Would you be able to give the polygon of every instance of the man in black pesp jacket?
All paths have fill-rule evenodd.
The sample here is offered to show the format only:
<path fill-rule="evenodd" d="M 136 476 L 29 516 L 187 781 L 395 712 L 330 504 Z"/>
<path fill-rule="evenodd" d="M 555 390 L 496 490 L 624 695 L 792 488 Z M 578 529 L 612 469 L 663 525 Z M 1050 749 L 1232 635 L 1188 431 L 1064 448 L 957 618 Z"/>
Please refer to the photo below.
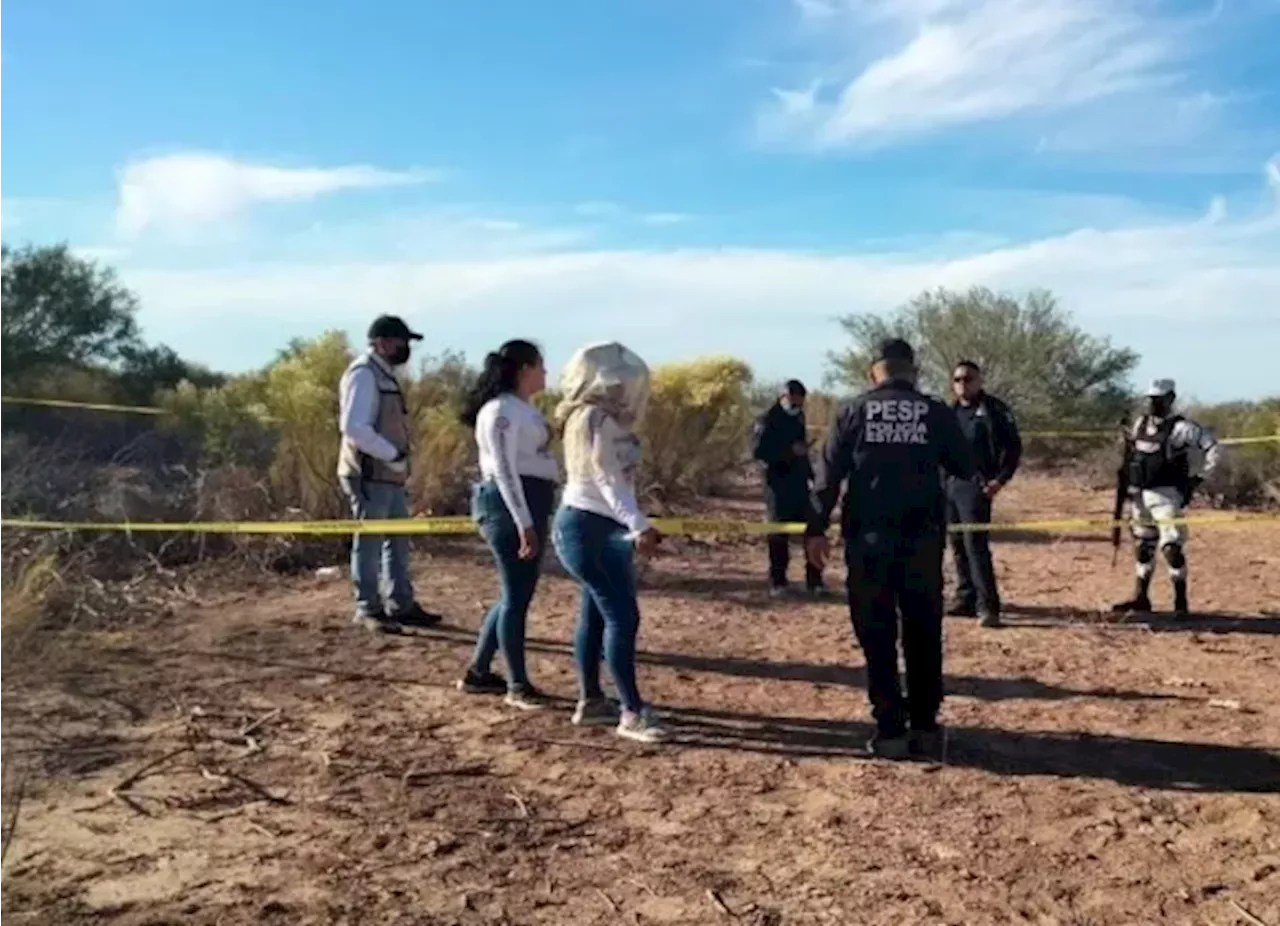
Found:
<path fill-rule="evenodd" d="M 807 392 L 799 380 L 789 380 L 780 397 L 757 421 L 754 430 L 754 458 L 764 465 L 765 496 L 768 520 L 775 522 L 807 522 L 809 506 L 809 489 L 813 473 L 809 453 L 804 406 Z M 770 534 L 767 539 L 771 593 L 775 598 L 785 594 L 788 586 L 789 538 L 788 534 Z M 806 588 L 811 595 L 820 595 L 823 589 L 821 572 L 806 562 Z"/>
<path fill-rule="evenodd" d="M 877 730 L 868 747 L 875 755 L 901 759 L 914 752 L 933 754 L 942 746 L 937 717 L 943 698 L 943 556 L 945 541 L 945 502 L 939 469 L 958 479 L 975 478 L 970 450 L 951 408 L 917 390 L 914 352 L 904 340 L 884 341 L 871 369 L 872 389 L 840 407 L 815 476 L 810 519 L 806 533 L 806 551 L 811 563 L 821 568 L 830 552 L 826 533 L 843 481 L 848 480 L 842 523 L 848 578 L 849 604 L 854 630 L 865 655 L 868 691 Z M 908 689 L 905 698 L 899 680 L 897 647 L 900 620 Z"/>
<path fill-rule="evenodd" d="M 994 498 L 1016 474 L 1022 454 L 1022 443 L 1014 417 L 1007 404 L 985 392 L 980 368 L 973 361 L 961 361 L 955 368 L 952 379 L 953 406 L 962 432 L 971 449 L 980 480 L 947 478 L 947 520 L 953 524 L 990 524 Z M 978 616 L 983 627 L 999 627 L 1001 605 L 987 531 L 962 530 L 952 534 L 951 542 L 957 575 L 956 599 L 948 612 L 956 616 Z"/>

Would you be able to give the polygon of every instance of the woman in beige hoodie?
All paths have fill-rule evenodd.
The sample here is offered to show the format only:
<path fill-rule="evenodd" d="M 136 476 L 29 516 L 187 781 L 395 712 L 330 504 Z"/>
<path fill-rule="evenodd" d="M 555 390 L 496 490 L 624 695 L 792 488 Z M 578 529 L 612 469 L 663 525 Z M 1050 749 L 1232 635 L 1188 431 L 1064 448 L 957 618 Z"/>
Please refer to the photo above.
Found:
<path fill-rule="evenodd" d="M 639 614 L 634 562 L 636 553 L 647 554 L 654 549 L 662 537 L 640 510 L 635 493 L 635 477 L 640 461 L 640 442 L 634 434 L 648 402 L 650 375 L 643 360 L 619 343 L 602 343 L 580 348 L 568 363 L 560 383 L 565 396 L 555 414 L 563 429 L 566 475 L 562 502 L 552 527 L 553 544 L 565 568 L 583 587 L 574 649 L 581 695 L 572 721 L 579 725 L 617 724 L 617 735 L 642 742 L 657 742 L 666 735 L 641 697 L 636 679 L 636 655 Z M 608 666 L 620 703 L 620 712 L 605 698 L 600 682 L 601 657 Z"/>

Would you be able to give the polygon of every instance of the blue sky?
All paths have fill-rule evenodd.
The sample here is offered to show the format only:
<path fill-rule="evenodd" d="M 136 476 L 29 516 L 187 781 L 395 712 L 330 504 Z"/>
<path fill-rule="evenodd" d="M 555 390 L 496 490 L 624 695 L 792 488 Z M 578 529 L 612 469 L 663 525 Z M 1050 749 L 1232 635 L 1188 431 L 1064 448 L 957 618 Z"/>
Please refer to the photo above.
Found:
<path fill-rule="evenodd" d="M 746 357 L 762 378 L 821 378 L 824 352 L 840 343 L 837 315 L 886 309 L 932 286 L 1051 287 L 1084 326 L 1141 352 L 1140 378 L 1176 376 L 1184 393 L 1212 400 L 1280 391 L 1273 365 L 1280 343 L 1280 55 L 1280 0 L 1161 3 L 1156 0 L 441 0 L 174 3 L 157 0 L 10 0 L 0 41 L 3 100 L 3 236 L 8 243 L 63 241 L 114 266 L 141 297 L 144 332 L 198 361 L 234 371 L 263 363 L 287 340 L 338 326 L 358 340 L 372 314 L 397 311 L 428 335 L 428 349 L 458 348 L 475 357 L 512 335 L 539 339 L 553 364 L 585 340 L 620 338 L 654 362 L 720 352 Z"/>

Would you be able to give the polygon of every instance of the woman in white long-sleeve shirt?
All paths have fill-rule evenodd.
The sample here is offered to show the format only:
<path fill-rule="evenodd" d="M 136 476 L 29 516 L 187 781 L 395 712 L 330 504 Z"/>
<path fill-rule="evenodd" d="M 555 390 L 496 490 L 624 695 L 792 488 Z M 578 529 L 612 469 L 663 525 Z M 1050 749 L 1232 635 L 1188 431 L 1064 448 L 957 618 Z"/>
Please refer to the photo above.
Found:
<path fill-rule="evenodd" d="M 540 350 L 528 341 L 512 340 L 486 358 L 484 369 L 465 405 L 460 419 L 475 428 L 481 479 L 473 489 L 472 514 L 495 558 L 502 593 L 483 621 L 473 659 L 457 688 L 471 694 L 506 694 L 505 704 L 527 710 L 542 708 L 547 701 L 527 677 L 525 654 L 527 612 L 537 587 L 559 475 L 558 465 L 549 450 L 550 430 L 544 417 L 530 400 L 545 388 L 546 374 Z M 492 658 L 500 648 L 510 676 L 505 680 L 490 669 Z"/>
<path fill-rule="evenodd" d="M 581 696 L 572 722 L 579 725 L 616 724 L 618 735 L 643 742 L 657 742 L 665 735 L 640 695 L 636 677 L 636 656 L 639 613 L 634 565 L 634 554 L 651 552 L 661 538 L 640 509 L 633 486 L 642 448 L 632 429 L 640 423 L 648 399 L 649 370 L 641 359 L 622 345 L 610 342 L 580 349 L 568 363 L 562 379 L 564 399 L 555 413 L 564 430 L 566 481 L 561 505 L 553 524 L 553 543 L 565 568 L 583 587 L 574 650 Z M 605 697 L 600 683 L 601 657 L 609 668 L 621 705 L 620 714 Z"/>

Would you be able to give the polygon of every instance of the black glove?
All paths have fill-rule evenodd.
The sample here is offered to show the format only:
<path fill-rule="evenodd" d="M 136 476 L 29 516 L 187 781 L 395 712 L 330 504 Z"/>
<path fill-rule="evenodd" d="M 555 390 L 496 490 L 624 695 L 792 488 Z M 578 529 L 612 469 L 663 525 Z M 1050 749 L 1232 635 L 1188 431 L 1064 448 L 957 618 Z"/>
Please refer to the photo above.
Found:
<path fill-rule="evenodd" d="M 1197 491 L 1203 483 L 1203 479 L 1199 477 L 1193 477 L 1188 480 L 1185 504 L 1189 505 Z"/>

